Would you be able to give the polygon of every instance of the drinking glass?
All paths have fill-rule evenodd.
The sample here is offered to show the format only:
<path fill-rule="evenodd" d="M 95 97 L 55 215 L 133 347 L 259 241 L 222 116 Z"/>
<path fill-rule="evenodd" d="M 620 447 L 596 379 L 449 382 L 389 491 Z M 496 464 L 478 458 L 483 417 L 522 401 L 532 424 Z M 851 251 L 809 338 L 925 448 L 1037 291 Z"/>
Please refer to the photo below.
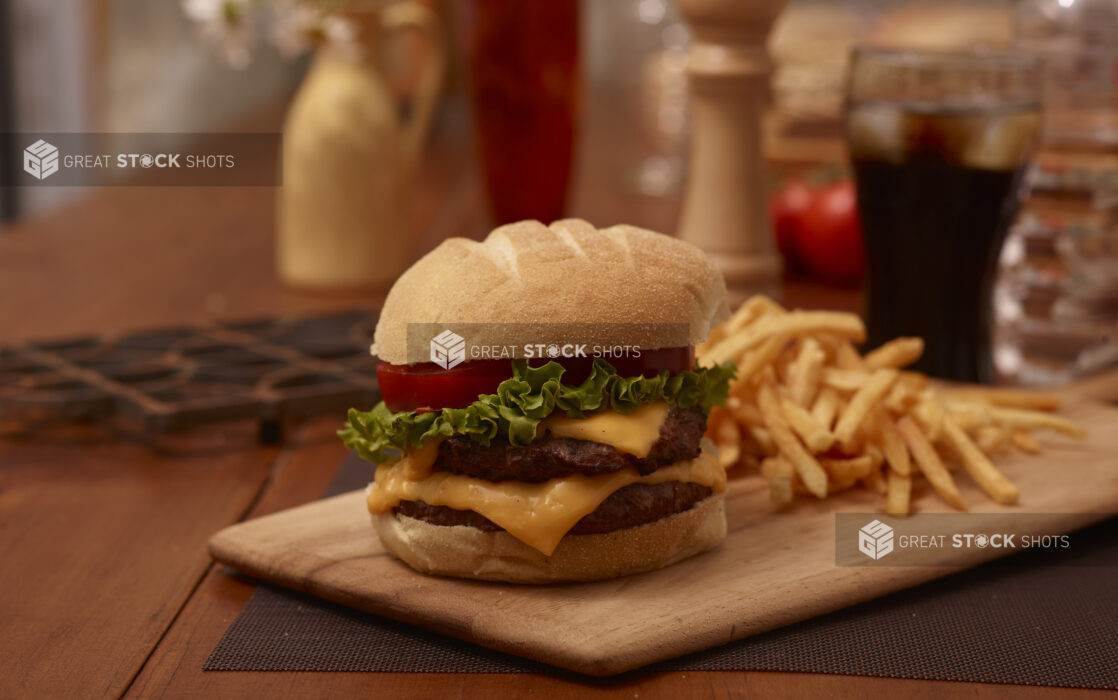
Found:
<path fill-rule="evenodd" d="M 579 51 L 579 0 L 548 0 L 544 2 L 523 2 L 519 0 L 473 0 L 465 5 L 467 11 L 464 22 L 469 43 L 472 78 L 470 82 L 477 144 L 491 212 L 496 225 L 532 218 L 547 222 L 563 218 L 570 187 L 580 94 Z"/>
<path fill-rule="evenodd" d="M 926 349 L 916 368 L 947 380 L 993 382 L 994 376 L 991 354 L 992 292 L 1000 249 L 1020 203 L 1024 171 L 1037 142 L 1042 68 L 1037 57 L 1011 52 L 930 52 L 861 47 L 854 52 L 847 90 L 846 136 L 857 183 L 858 198 L 866 244 L 869 279 L 866 313 L 870 348 L 898 336 L 921 336 Z"/>

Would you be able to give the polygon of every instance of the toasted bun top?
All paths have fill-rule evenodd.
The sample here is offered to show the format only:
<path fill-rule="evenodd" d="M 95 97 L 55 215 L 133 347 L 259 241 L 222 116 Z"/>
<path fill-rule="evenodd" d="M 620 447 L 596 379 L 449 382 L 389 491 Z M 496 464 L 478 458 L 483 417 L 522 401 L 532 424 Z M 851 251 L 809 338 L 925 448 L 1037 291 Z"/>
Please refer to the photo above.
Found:
<path fill-rule="evenodd" d="M 646 349 L 684 346 L 704 341 L 711 328 L 727 316 L 725 281 L 712 261 L 700 249 L 677 239 L 625 224 L 599 230 L 583 220 L 565 219 L 546 226 L 537 221 L 524 221 L 498 227 L 482 242 L 459 238 L 449 238 L 414 264 L 396 282 L 387 297 L 377 325 L 372 353 L 395 365 L 430 361 L 423 353 L 430 337 L 408 339 L 408 324 L 487 324 L 470 330 L 468 342 L 486 345 L 515 345 L 527 342 L 561 342 L 564 338 L 551 335 L 558 323 L 598 326 L 597 335 L 579 337 L 579 342 L 624 343 Z M 623 339 L 610 324 L 624 325 Z"/>

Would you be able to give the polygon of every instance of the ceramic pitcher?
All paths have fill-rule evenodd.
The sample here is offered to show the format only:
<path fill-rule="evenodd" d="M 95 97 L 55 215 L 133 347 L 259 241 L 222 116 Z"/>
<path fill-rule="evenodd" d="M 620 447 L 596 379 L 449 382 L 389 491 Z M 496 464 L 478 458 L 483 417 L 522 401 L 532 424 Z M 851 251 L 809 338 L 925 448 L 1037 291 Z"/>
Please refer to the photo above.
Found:
<path fill-rule="evenodd" d="M 321 49 L 290 107 L 285 126 L 282 162 L 282 189 L 278 198 L 276 256 L 278 277 L 286 285 L 320 290 L 385 289 L 407 266 L 413 253 L 410 244 L 408 194 L 411 177 L 432 117 L 445 66 L 445 49 L 439 21 L 424 5 L 404 1 L 358 17 L 363 47 L 360 57 L 348 56 L 330 48 Z M 415 30 L 426 35 L 429 47 L 409 120 L 401 122 L 380 62 L 382 44 L 394 31 Z"/>

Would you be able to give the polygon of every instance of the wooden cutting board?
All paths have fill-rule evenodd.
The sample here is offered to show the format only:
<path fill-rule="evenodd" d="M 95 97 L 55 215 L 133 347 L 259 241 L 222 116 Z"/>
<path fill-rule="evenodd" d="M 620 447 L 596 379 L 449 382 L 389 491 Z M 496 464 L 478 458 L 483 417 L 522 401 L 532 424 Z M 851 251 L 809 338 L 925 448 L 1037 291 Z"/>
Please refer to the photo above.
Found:
<path fill-rule="evenodd" d="M 348 493 L 229 527 L 210 540 L 214 558 L 248 574 L 323 598 L 500 650 L 587 674 L 608 675 L 732 641 L 906 588 L 996 556 L 999 550 L 987 549 L 950 567 L 835 566 L 835 512 L 873 513 L 882 505 L 875 494 L 848 492 L 824 502 L 803 500 L 790 509 L 778 510 L 769 503 L 766 483 L 757 476 L 731 480 L 727 493 L 728 537 L 718 549 L 657 572 L 597 583 L 537 586 L 493 584 L 427 576 L 416 573 L 384 551 L 369 522 L 361 491 Z M 1069 532 L 1118 512 L 1118 409 L 1083 401 L 1062 411 L 1091 431 L 1085 442 L 1041 434 L 1045 452 L 1040 456 L 1006 455 L 995 462 L 1021 488 L 1021 503 L 1008 509 L 991 503 L 963 473 L 956 477 L 973 512 L 1058 514 L 1058 527 Z M 916 511 L 948 512 L 923 481 L 913 494 Z M 1044 532 L 1051 534 L 1052 519 L 1047 519 Z"/>

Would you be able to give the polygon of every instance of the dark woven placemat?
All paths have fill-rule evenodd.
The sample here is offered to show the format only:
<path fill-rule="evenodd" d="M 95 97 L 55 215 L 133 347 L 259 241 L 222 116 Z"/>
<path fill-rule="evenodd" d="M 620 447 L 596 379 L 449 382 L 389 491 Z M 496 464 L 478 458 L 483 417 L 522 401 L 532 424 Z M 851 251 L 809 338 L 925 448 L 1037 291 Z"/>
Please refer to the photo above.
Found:
<path fill-rule="evenodd" d="M 1110 519 L 1077 535 L 1075 553 L 1027 552 L 997 564 L 983 566 L 840 611 L 706 651 L 656 664 L 636 673 L 654 670 L 768 670 L 1108 689 L 1118 689 L 1118 567 L 1118 522 Z M 273 670 L 477 673 L 560 672 L 547 666 L 277 588 L 261 585 L 204 664 L 206 670 Z M 350 457 L 326 495 L 363 487 L 369 477 L 369 465 Z"/>

